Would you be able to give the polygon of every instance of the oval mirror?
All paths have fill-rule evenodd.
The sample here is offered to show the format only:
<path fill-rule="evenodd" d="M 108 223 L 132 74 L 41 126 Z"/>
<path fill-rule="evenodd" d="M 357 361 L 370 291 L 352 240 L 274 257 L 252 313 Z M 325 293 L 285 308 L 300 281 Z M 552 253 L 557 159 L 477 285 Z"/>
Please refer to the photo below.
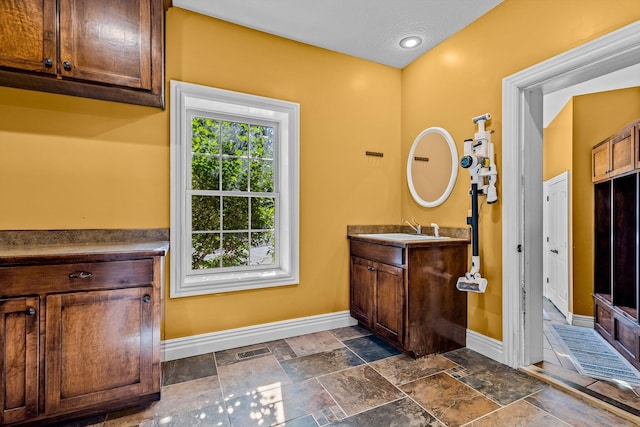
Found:
<path fill-rule="evenodd" d="M 407 164 L 407 177 L 409 189 L 414 200 L 423 207 L 435 207 L 443 203 L 451 193 L 457 177 L 458 165 L 458 153 L 453 138 L 445 129 L 438 127 L 431 127 L 421 132 L 414 141 L 409 154 Z"/>

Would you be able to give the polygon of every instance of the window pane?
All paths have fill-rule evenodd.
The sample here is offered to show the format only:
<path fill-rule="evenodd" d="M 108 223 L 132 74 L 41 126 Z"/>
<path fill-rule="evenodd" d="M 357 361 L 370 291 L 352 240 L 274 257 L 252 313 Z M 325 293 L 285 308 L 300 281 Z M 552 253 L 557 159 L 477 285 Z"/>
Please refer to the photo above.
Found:
<path fill-rule="evenodd" d="M 192 120 L 192 152 L 204 154 L 212 154 L 216 155 L 220 154 L 219 134 L 220 130 L 220 122 L 206 118 L 194 117 Z"/>
<path fill-rule="evenodd" d="M 275 263 L 275 241 L 273 232 L 253 232 L 251 235 L 250 265 L 271 265 Z"/>
<path fill-rule="evenodd" d="M 251 187 L 250 191 L 255 192 L 274 192 L 274 186 L 273 161 L 269 160 L 251 160 Z"/>
<path fill-rule="evenodd" d="M 251 199 L 251 229 L 256 230 L 270 230 L 275 228 L 275 198 L 262 198 L 256 197 Z"/>
<path fill-rule="evenodd" d="M 273 159 L 273 127 L 269 127 L 256 125 L 252 125 L 250 131 L 251 155 L 252 158 L 258 158 Z"/>
<path fill-rule="evenodd" d="M 193 154 L 192 161 L 192 181 L 191 188 L 198 190 L 219 190 L 220 186 L 219 179 L 219 174 L 220 166 L 218 157 L 213 157 L 197 154 Z"/>
<path fill-rule="evenodd" d="M 192 230 L 197 231 L 211 231 L 220 229 L 220 197 L 202 196 L 192 196 Z"/>
<path fill-rule="evenodd" d="M 222 266 L 225 267 L 244 266 L 248 265 L 249 243 L 248 233 L 223 233 L 223 247 Z"/>
<path fill-rule="evenodd" d="M 207 233 L 199 234 L 192 233 L 192 270 L 215 268 L 219 268 L 221 260 L 220 253 L 220 233 Z"/>
<path fill-rule="evenodd" d="M 246 197 L 223 197 L 223 230 L 249 230 L 249 199 Z"/>
<path fill-rule="evenodd" d="M 248 162 L 246 159 L 238 158 L 222 158 L 222 191 L 247 191 L 248 185 Z"/>
<path fill-rule="evenodd" d="M 235 122 L 221 121 L 222 152 L 226 155 L 241 156 L 248 156 L 248 139 L 249 128 L 248 124 Z"/>

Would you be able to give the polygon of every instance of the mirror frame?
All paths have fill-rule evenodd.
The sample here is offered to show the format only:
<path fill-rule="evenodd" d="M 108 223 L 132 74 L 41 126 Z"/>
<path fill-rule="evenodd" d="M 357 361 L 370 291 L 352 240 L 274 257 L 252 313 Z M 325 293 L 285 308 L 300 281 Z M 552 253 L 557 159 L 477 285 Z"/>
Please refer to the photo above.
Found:
<path fill-rule="evenodd" d="M 456 181 L 458 172 L 458 153 L 455 142 L 449 132 L 443 128 L 439 127 L 431 127 L 422 131 L 415 139 L 410 150 L 407 162 L 407 180 L 410 192 L 414 200 L 420 205 L 424 207 L 435 207 L 440 205 L 448 198 L 452 191 Z M 412 178 L 412 161 L 417 146 L 423 137 L 430 133 L 436 133 L 442 136 L 448 144 L 451 155 L 451 173 L 447 187 L 440 197 L 433 201 L 429 201 L 422 199 L 415 189 Z"/>

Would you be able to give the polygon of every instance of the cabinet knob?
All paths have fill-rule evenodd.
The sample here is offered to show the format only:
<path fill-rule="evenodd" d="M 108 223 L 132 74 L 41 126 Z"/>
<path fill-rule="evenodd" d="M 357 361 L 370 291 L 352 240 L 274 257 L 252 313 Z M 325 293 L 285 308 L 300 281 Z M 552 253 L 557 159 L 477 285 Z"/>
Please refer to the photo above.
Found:
<path fill-rule="evenodd" d="M 144 295 L 142 299 L 144 301 L 142 302 L 148 303 L 151 299 L 150 295 L 146 294 L 147 295 Z"/>
<path fill-rule="evenodd" d="M 25 314 L 31 316 L 35 314 L 36 312 L 36 310 L 34 308 L 30 307 L 25 310 Z"/>
<path fill-rule="evenodd" d="M 44 62 L 45 67 L 50 68 L 52 67 L 53 63 L 52 59 L 50 58 L 45 58 L 43 62 Z"/>
<path fill-rule="evenodd" d="M 79 271 L 80 272 L 76 272 L 69 274 L 69 278 L 72 279 L 89 279 L 92 277 L 92 273 L 91 272 Z"/>
<path fill-rule="evenodd" d="M 367 267 L 369 271 L 375 271 L 375 268 L 371 266 L 369 266 Z"/>
<path fill-rule="evenodd" d="M 72 67 L 71 68 L 71 63 L 68 61 L 64 61 L 63 63 L 63 67 L 66 71 L 70 71 Z"/>

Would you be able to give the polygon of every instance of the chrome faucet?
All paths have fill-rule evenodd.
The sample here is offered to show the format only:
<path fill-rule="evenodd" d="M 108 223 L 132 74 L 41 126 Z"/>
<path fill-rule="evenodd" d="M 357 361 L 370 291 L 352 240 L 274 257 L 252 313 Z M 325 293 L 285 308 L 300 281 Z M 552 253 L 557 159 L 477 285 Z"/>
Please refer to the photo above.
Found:
<path fill-rule="evenodd" d="M 411 222 L 405 219 L 403 221 L 409 225 L 416 233 L 417 234 L 422 234 L 422 230 L 421 225 L 414 219 L 416 218 L 413 218 L 412 217 Z"/>
<path fill-rule="evenodd" d="M 434 237 L 439 237 L 439 229 L 440 227 L 435 223 L 431 223 L 431 227 L 435 228 L 434 229 Z"/>

